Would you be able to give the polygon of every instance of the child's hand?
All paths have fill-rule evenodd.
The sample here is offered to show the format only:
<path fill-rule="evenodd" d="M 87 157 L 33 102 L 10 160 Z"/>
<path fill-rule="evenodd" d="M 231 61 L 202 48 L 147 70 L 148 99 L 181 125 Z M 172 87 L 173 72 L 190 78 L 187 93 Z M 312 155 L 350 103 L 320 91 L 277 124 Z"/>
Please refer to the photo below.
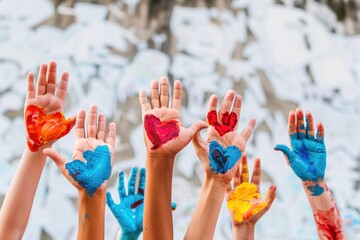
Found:
<path fill-rule="evenodd" d="M 239 163 L 240 158 L 245 149 L 246 144 L 252 133 L 256 122 L 255 119 L 250 120 L 247 127 L 239 134 L 236 132 L 238 119 L 240 118 L 240 113 L 242 104 L 242 100 L 241 96 L 236 94 L 233 90 L 229 90 L 225 96 L 219 112 L 216 112 L 217 102 L 217 95 L 210 96 L 208 114 L 208 121 L 210 125 L 208 128 L 208 139 L 205 143 L 199 132 L 194 136 L 193 143 L 197 154 L 206 172 L 207 176 L 215 178 L 220 180 L 227 184 L 233 179 Z"/>
<path fill-rule="evenodd" d="M 87 135 L 85 132 L 85 110 L 78 111 L 76 122 L 76 140 L 74 153 L 71 162 L 66 163 L 66 159 L 59 153 L 55 150 L 50 148 L 44 149 L 44 153 L 53 160 L 66 178 L 80 191 L 86 191 L 91 197 L 96 192 L 105 193 L 107 180 L 110 176 L 111 171 L 111 167 L 114 157 L 115 150 L 114 150 L 116 131 L 116 127 L 115 123 L 110 123 L 109 126 L 107 140 L 106 137 L 106 119 L 104 114 L 97 114 L 97 106 L 90 106 L 87 128 Z"/>
<path fill-rule="evenodd" d="M 256 157 L 254 164 L 254 168 L 252 178 L 250 183 L 249 181 L 247 159 L 246 155 L 242 156 L 240 165 L 235 175 L 233 180 L 234 184 L 234 188 L 232 191 L 230 184 L 228 188 L 228 192 L 226 195 L 228 209 L 229 207 L 233 227 L 242 227 L 243 225 L 250 224 L 254 225 L 270 208 L 276 196 L 276 186 L 271 186 L 268 191 L 264 199 L 261 199 L 260 192 L 260 186 L 261 170 L 260 159 Z"/>
<path fill-rule="evenodd" d="M 204 122 L 200 121 L 196 122 L 188 128 L 183 127 L 180 119 L 180 115 L 182 91 L 182 86 L 180 81 L 176 80 L 174 84 L 172 104 L 170 108 L 169 104 L 170 100 L 169 93 L 169 86 L 167 78 L 163 77 L 160 80 L 160 93 L 157 79 L 151 82 L 150 104 L 148 101 L 145 90 L 140 91 L 139 98 L 142 109 L 143 120 L 144 124 L 144 136 L 148 154 L 154 154 L 158 155 L 160 153 L 173 157 L 188 144 L 196 133 L 202 128 L 208 125 Z"/>
<path fill-rule="evenodd" d="M 122 170 L 119 174 L 119 180 L 118 191 L 120 199 L 120 203 L 116 205 L 110 193 L 111 192 L 107 192 L 106 202 L 109 207 L 116 218 L 121 227 L 122 231 L 121 239 L 136 240 L 139 236 L 143 230 L 143 219 L 144 199 L 145 181 L 146 175 L 145 168 L 141 168 L 140 173 L 139 183 L 137 192 L 135 194 L 136 177 L 138 169 L 137 167 L 134 167 L 131 172 L 130 178 L 128 182 L 128 194 L 126 194 L 125 186 L 124 181 L 124 173 Z"/>
<path fill-rule="evenodd" d="M 63 114 L 63 108 L 67 90 L 69 74 L 65 71 L 62 75 L 60 84 L 56 92 L 56 63 L 52 61 L 48 64 L 42 64 L 40 68 L 39 73 L 36 90 L 34 86 L 34 75 L 29 72 L 27 79 L 27 95 L 25 103 L 25 112 L 24 116 L 27 133 L 28 145 L 30 150 L 34 152 L 38 151 L 40 147 L 44 148 L 49 147 L 58 139 L 67 134 L 75 124 L 75 117 L 66 120 Z"/>
<path fill-rule="evenodd" d="M 308 185 L 308 188 L 314 196 L 322 194 L 325 189 L 317 183 L 324 179 L 326 164 L 326 150 L 324 142 L 324 126 L 320 123 L 317 124 L 317 135 L 315 139 L 314 134 L 314 125 L 311 113 L 306 113 L 306 127 L 304 123 L 304 115 L 302 109 L 297 109 L 296 114 L 294 112 L 290 112 L 289 117 L 289 134 L 292 151 L 286 145 L 277 145 L 274 149 L 282 151 L 287 159 L 289 164 L 295 173 L 302 181 L 306 181 Z"/>

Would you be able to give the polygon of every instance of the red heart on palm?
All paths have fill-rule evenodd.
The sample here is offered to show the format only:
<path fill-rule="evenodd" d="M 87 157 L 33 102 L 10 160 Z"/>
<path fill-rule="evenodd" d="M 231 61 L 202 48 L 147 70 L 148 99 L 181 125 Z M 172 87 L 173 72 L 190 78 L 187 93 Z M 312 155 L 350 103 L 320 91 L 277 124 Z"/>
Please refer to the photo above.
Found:
<path fill-rule="evenodd" d="M 38 151 L 39 147 L 46 143 L 60 138 L 67 134 L 71 130 L 72 124 L 71 119 L 66 120 L 64 116 L 61 112 L 56 112 L 52 114 L 47 115 L 43 108 L 33 105 L 29 105 L 25 112 L 25 119 L 27 131 L 29 137 L 32 141 L 28 141 L 28 146 L 32 152 Z"/>
<path fill-rule="evenodd" d="M 158 148 L 163 144 L 176 137 L 179 136 L 180 128 L 179 130 L 178 122 L 174 120 L 162 121 L 158 118 L 155 116 L 151 114 L 146 114 L 144 124 L 145 130 L 149 139 L 153 144 L 154 146 L 150 149 L 154 150 Z"/>
<path fill-rule="evenodd" d="M 228 112 L 226 112 L 222 115 L 222 119 L 221 119 L 223 124 L 220 124 L 218 121 L 217 117 L 217 113 L 214 109 L 213 111 L 210 111 L 207 116 L 208 122 L 210 125 L 214 126 L 218 133 L 222 136 L 228 132 L 233 131 L 238 121 L 237 115 L 233 112 L 232 111 L 230 115 Z"/>

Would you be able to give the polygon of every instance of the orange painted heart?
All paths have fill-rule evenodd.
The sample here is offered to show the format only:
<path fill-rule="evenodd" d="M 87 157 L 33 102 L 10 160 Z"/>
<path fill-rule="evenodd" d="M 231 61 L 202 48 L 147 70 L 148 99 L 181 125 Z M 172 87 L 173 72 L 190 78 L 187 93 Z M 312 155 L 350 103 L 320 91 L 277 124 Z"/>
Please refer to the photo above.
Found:
<path fill-rule="evenodd" d="M 33 152 L 38 151 L 40 146 L 49 142 L 60 138 L 67 134 L 71 130 L 72 124 L 71 119 L 66 120 L 64 115 L 60 112 L 56 112 L 52 114 L 47 115 L 43 108 L 34 105 L 30 105 L 26 108 L 25 115 L 25 120 L 28 136 L 32 141 L 27 142 L 30 150 Z"/>
<path fill-rule="evenodd" d="M 153 115 L 149 114 L 146 114 L 144 124 L 145 130 L 149 139 L 154 145 L 151 149 L 154 150 L 158 148 L 163 144 L 176 137 L 179 136 L 180 128 L 179 130 L 178 122 L 174 120 L 162 121 L 160 121 L 160 119 Z"/>
<path fill-rule="evenodd" d="M 223 113 L 222 118 L 221 120 L 223 124 L 220 124 L 218 121 L 217 116 L 217 112 L 214 110 L 213 110 L 209 112 L 207 116 L 208 123 L 212 126 L 214 126 L 218 133 L 222 136 L 228 132 L 233 131 L 238 121 L 237 116 L 234 112 L 231 112 L 230 114 L 227 112 Z"/>

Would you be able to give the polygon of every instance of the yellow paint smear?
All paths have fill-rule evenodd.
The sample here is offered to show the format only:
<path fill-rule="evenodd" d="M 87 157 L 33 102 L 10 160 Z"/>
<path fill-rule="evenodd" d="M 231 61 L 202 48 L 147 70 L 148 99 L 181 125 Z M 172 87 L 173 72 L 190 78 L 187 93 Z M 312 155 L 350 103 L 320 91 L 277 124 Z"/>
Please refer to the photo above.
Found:
<path fill-rule="evenodd" d="M 241 222 L 248 219 L 253 215 L 257 214 L 259 212 L 267 206 L 267 202 L 261 200 L 261 196 L 257 191 L 257 186 L 252 183 L 244 182 L 234 189 L 234 191 L 230 195 L 227 204 L 228 208 L 234 213 L 234 218 L 237 222 Z"/>

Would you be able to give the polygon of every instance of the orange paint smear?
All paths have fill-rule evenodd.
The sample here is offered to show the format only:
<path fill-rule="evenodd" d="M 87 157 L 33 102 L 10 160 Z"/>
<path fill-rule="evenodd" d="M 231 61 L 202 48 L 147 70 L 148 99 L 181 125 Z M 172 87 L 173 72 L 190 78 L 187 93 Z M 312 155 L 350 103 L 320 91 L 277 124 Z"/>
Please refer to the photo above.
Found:
<path fill-rule="evenodd" d="M 244 182 L 237 187 L 236 187 L 234 191 L 230 194 L 229 199 L 227 203 L 228 208 L 234 213 L 234 219 L 238 222 L 246 221 L 248 219 L 259 212 L 267 206 L 267 202 L 261 200 L 260 195 L 257 191 L 257 186 L 252 183 Z"/>
<path fill-rule="evenodd" d="M 27 142 L 30 150 L 34 152 L 38 151 L 41 146 L 49 142 L 60 138 L 67 134 L 71 130 L 72 124 L 71 118 L 66 120 L 64 115 L 60 112 L 56 112 L 52 114 L 47 115 L 43 108 L 34 105 L 30 105 L 26 108 L 25 115 L 25 121 L 28 135 L 31 140 Z"/>

